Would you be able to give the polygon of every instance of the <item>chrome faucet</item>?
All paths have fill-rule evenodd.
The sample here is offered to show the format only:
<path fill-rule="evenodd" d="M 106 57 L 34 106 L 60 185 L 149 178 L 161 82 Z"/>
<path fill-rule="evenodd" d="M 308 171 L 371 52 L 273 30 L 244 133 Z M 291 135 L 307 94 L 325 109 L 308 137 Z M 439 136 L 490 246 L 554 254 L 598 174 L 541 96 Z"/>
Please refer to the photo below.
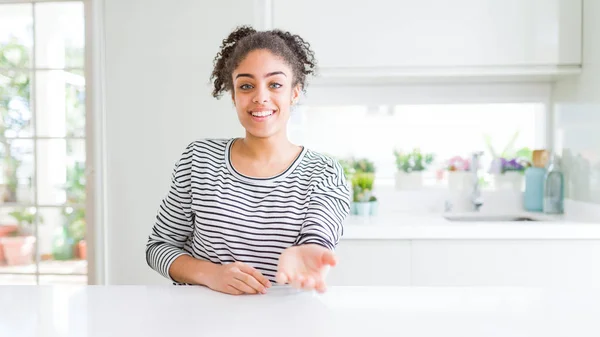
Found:
<path fill-rule="evenodd" d="M 483 204 L 483 200 L 481 194 L 481 188 L 479 183 L 479 179 L 478 170 L 481 156 L 483 155 L 483 151 L 473 152 L 471 160 L 470 167 L 472 182 L 472 187 L 470 199 L 474 211 L 478 211 Z"/>

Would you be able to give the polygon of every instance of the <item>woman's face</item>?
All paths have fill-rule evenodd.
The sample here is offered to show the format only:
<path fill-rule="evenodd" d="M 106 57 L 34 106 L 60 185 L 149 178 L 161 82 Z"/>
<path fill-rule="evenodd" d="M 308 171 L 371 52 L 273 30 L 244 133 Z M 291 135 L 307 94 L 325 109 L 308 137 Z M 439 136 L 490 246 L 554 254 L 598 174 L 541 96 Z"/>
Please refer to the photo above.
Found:
<path fill-rule="evenodd" d="M 274 55 L 269 51 L 263 49 L 251 51 L 233 72 L 233 88 L 232 95 L 239 119 L 242 125 L 248 133 L 255 137 L 266 138 L 286 131 L 286 127 L 290 116 L 290 106 L 299 96 L 299 86 L 292 88 L 293 78 L 293 71 L 282 58 Z"/>

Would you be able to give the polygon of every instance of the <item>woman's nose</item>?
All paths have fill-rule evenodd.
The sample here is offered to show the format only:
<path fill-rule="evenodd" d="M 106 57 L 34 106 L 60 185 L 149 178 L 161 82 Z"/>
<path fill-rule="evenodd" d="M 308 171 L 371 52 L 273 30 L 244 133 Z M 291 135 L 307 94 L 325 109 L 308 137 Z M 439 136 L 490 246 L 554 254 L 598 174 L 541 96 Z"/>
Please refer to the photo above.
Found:
<path fill-rule="evenodd" d="M 268 90 L 264 89 L 258 89 L 257 91 L 256 89 L 256 94 L 254 97 L 253 102 L 259 104 L 263 103 L 268 102 L 269 98 L 269 94 Z"/>

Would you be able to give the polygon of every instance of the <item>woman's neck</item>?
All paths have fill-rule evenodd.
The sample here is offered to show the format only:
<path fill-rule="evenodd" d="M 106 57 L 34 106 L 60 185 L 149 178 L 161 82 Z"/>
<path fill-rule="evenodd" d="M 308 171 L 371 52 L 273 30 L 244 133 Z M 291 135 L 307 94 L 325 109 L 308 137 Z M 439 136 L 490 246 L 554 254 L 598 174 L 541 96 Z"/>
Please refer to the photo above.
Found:
<path fill-rule="evenodd" d="M 285 133 L 283 133 L 266 138 L 261 138 L 255 137 L 247 133 L 245 138 L 240 140 L 241 145 L 240 149 L 244 152 L 246 157 L 258 162 L 268 163 L 280 160 L 289 156 L 292 151 L 298 147 L 291 143 L 288 139 Z"/>

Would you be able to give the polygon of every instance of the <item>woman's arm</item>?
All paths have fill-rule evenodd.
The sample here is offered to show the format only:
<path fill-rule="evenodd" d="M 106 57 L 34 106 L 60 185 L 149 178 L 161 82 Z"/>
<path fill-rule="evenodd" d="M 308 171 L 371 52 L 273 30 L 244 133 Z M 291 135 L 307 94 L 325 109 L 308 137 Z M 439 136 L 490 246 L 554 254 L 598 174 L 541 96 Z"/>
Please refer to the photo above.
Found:
<path fill-rule="evenodd" d="M 337 245 L 343 233 L 343 223 L 350 212 L 351 193 L 341 166 L 337 161 L 333 161 L 329 167 L 324 178 L 315 188 L 311 194 L 306 217 L 296 245 L 308 244 L 310 243 L 319 245 L 333 251 Z"/>
<path fill-rule="evenodd" d="M 299 236 L 295 245 L 286 249 L 281 255 L 278 265 L 277 281 L 284 284 L 288 283 L 297 288 L 312 289 L 322 292 L 326 290 L 325 278 L 330 267 L 336 265 L 337 260 L 333 252 L 343 232 L 343 222 L 350 212 L 350 190 L 348 186 L 341 166 L 335 161 L 329 167 L 324 179 L 314 188 L 311 194 L 306 217 Z"/>
<path fill-rule="evenodd" d="M 185 254 L 177 257 L 171 264 L 169 271 L 170 277 L 180 283 L 198 285 L 208 285 L 208 280 L 213 273 L 214 275 L 216 265 L 208 261 L 199 260 Z"/>
<path fill-rule="evenodd" d="M 186 149 L 176 164 L 172 173 L 171 184 L 168 192 L 159 207 L 154 225 L 146 246 L 146 259 L 149 266 L 165 277 L 177 283 L 187 283 L 195 277 L 187 272 L 178 272 L 175 278 L 171 273 L 171 268 L 174 262 L 182 256 L 193 258 L 182 249 L 192 233 L 194 224 L 194 217 L 191 207 L 191 168 L 193 152 L 192 143 Z"/>
<path fill-rule="evenodd" d="M 146 259 L 149 266 L 165 277 L 178 284 L 205 285 L 214 290 L 231 294 L 251 293 L 249 294 L 264 293 L 266 288 L 270 287 L 269 280 L 254 268 L 239 262 L 223 265 L 197 259 L 188 254 L 183 248 L 193 234 L 194 222 L 194 214 L 191 208 L 192 199 L 191 192 L 191 172 L 193 149 L 191 144 L 185 151 L 173 170 L 171 185 L 167 195 L 163 200 L 159 208 L 156 220 L 146 246 Z"/>

